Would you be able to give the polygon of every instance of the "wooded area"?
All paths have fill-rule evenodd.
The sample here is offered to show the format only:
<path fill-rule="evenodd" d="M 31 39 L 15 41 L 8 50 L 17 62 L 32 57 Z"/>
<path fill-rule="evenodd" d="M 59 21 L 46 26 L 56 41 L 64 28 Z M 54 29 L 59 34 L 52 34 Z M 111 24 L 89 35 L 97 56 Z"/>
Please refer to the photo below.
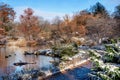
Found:
<path fill-rule="evenodd" d="M 111 15 L 102 4 L 98 2 L 87 10 L 86 9 L 75 13 L 72 17 L 66 14 L 63 18 L 61 18 L 58 16 L 56 16 L 53 20 L 53 21 L 44 20 L 42 17 L 36 16 L 34 14 L 34 10 L 30 8 L 25 9 L 23 14 L 20 15 L 19 20 L 18 22 L 14 21 L 16 17 L 16 13 L 13 8 L 9 5 L 4 3 L 0 3 L 0 29 L 4 31 L 4 35 L 2 32 L 1 35 L 2 36 L 10 36 L 14 38 L 23 37 L 27 40 L 32 40 L 50 43 L 50 41 L 54 41 L 54 43 L 57 41 L 61 43 L 68 43 L 72 41 L 71 39 L 74 37 L 80 38 L 83 37 L 85 38 L 86 37 L 89 39 L 93 40 L 94 43 L 98 43 L 104 38 L 111 39 L 120 37 L 120 5 L 119 5 L 115 7 L 115 10 Z"/>

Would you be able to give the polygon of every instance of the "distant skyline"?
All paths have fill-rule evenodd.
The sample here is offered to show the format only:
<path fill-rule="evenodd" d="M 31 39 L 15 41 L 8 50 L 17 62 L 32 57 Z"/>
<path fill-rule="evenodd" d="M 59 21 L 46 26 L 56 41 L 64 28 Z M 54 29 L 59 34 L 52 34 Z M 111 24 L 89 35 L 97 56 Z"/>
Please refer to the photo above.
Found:
<path fill-rule="evenodd" d="M 10 5 L 16 12 L 16 20 L 18 20 L 19 16 L 22 14 L 24 9 L 28 8 L 32 8 L 34 11 L 34 13 L 35 15 L 43 17 L 45 19 L 51 20 L 52 19 L 56 16 L 58 16 L 62 17 L 66 14 L 70 15 L 71 17 L 73 13 L 86 9 L 88 9 L 95 4 L 97 3 L 95 2 L 99 2 L 105 6 L 108 11 L 109 13 L 110 11 L 110 13 L 114 11 L 115 5 L 116 7 L 119 3 L 120 5 L 120 0 L 0 0 L 0 2 L 3 2 Z"/>

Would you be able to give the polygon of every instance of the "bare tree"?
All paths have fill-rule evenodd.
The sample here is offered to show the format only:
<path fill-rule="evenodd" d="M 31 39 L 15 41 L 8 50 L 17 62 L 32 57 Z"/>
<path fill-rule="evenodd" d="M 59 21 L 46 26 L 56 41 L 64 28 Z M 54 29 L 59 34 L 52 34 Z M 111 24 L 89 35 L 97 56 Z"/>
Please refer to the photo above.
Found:
<path fill-rule="evenodd" d="M 34 11 L 30 8 L 28 8 L 24 10 L 24 14 L 20 16 L 21 27 L 20 25 L 21 29 L 20 30 L 26 35 L 24 36 L 30 40 L 30 37 L 32 37 L 32 39 L 37 36 L 38 32 L 39 34 L 40 28 L 37 26 L 39 26 L 39 22 L 38 17 L 33 15 Z"/>
<path fill-rule="evenodd" d="M 108 37 L 106 38 L 112 38 L 114 35 L 114 29 L 113 29 L 116 23 L 113 19 L 109 18 L 110 19 L 106 18 L 97 18 L 87 21 L 87 28 L 88 32 L 87 35 L 97 42 L 99 41 L 99 39 L 104 38 Z"/>

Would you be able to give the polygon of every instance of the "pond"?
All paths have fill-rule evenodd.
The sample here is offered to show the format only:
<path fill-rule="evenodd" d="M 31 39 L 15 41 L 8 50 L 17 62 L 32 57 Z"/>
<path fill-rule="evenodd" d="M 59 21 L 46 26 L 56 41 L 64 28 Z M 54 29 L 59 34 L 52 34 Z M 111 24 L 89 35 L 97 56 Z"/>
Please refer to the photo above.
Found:
<path fill-rule="evenodd" d="M 58 58 L 54 58 L 47 56 L 41 55 L 37 56 L 33 55 L 26 55 L 25 57 L 24 52 L 25 51 L 32 51 L 40 49 L 37 47 L 32 48 L 34 47 L 20 47 L 14 46 L 10 46 L 8 47 L 0 47 L 0 76 L 7 74 L 14 73 L 14 72 L 18 72 L 24 69 L 32 69 L 30 68 L 38 69 L 38 68 L 44 71 L 47 71 L 53 67 L 55 66 L 51 63 L 49 62 L 55 60 L 59 60 Z M 36 62 L 36 64 L 29 64 L 22 66 L 14 66 L 13 63 L 18 62 L 21 61 L 31 63 Z M 9 56 L 9 58 L 5 58 L 5 56 Z"/>

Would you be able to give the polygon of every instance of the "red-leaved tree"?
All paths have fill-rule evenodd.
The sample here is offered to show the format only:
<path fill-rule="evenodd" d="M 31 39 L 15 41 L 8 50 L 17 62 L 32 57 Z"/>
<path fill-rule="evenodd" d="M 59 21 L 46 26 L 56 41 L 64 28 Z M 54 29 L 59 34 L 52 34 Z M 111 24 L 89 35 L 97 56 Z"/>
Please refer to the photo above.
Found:
<path fill-rule="evenodd" d="M 10 24 L 13 20 L 14 21 L 15 16 L 15 12 L 14 12 L 13 8 L 11 8 L 8 4 L 0 3 L 0 27 L 6 30 L 6 31 L 10 30 Z"/>
<path fill-rule="evenodd" d="M 21 24 L 20 25 L 20 29 L 23 33 L 25 37 L 26 38 L 30 40 L 31 39 L 35 39 L 36 38 L 38 33 L 39 33 L 40 29 L 39 26 L 39 22 L 38 17 L 33 15 L 34 11 L 30 8 L 28 8 L 24 10 L 24 14 L 20 16 L 20 20 Z"/>

